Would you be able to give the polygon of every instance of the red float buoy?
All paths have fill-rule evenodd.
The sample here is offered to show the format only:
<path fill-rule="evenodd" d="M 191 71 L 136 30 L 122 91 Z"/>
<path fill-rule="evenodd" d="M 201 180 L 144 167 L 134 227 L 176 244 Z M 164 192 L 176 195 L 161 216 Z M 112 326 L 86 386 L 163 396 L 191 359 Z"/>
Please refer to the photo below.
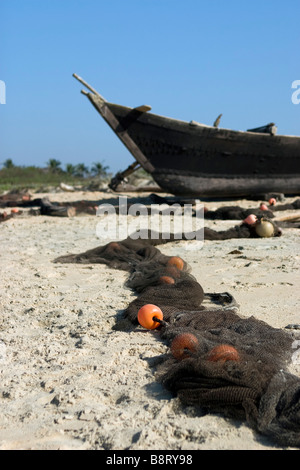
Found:
<path fill-rule="evenodd" d="M 159 278 L 159 282 L 162 284 L 166 284 L 170 285 L 175 284 L 175 280 L 172 277 L 168 276 L 162 276 Z"/>
<path fill-rule="evenodd" d="M 238 361 L 240 358 L 238 351 L 233 346 L 226 344 L 222 344 L 213 348 L 210 352 L 208 356 L 208 360 L 212 362 L 217 362 L 224 363 L 227 361 Z"/>
<path fill-rule="evenodd" d="M 178 269 L 181 270 L 184 268 L 184 262 L 180 257 L 174 256 L 175 257 L 171 257 L 168 261 L 167 264 L 169 267 L 174 266 Z"/>
<path fill-rule="evenodd" d="M 174 338 L 171 344 L 171 352 L 175 359 L 180 360 L 188 357 L 197 350 L 199 342 L 196 336 L 190 333 L 182 333 Z"/>
<path fill-rule="evenodd" d="M 147 329 L 156 329 L 161 324 L 158 322 L 154 320 L 156 319 L 163 320 L 163 314 L 160 308 L 155 305 L 151 304 L 147 304 L 145 305 L 139 309 L 137 317 L 140 324 L 142 326 Z"/>

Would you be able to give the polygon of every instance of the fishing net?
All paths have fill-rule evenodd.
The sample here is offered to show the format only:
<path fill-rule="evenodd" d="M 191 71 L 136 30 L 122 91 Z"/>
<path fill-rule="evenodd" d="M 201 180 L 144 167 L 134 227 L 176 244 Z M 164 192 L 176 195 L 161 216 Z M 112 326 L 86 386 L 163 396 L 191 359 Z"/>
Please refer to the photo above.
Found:
<path fill-rule="evenodd" d="M 246 420 L 250 426 L 258 432 L 270 437 L 279 444 L 286 446 L 300 446 L 300 378 L 288 372 L 288 366 L 291 361 L 296 333 L 292 331 L 277 329 L 253 317 L 240 317 L 233 297 L 228 293 L 219 293 L 207 294 L 192 274 L 189 265 L 182 258 L 166 256 L 156 246 L 174 240 L 174 235 L 166 239 L 159 233 L 157 238 L 134 239 L 130 237 L 122 241 L 109 243 L 83 253 L 68 255 L 57 258 L 54 262 L 65 263 L 103 263 L 112 268 L 128 271 L 127 286 L 136 291 L 136 298 L 126 307 L 122 321 L 127 321 L 133 329 L 138 323 L 137 318 L 139 309 L 147 304 L 154 304 L 162 310 L 164 319 L 159 321 L 158 331 L 160 338 L 170 346 L 170 353 L 162 356 L 156 372 L 156 377 L 173 395 L 178 397 L 183 404 L 200 407 L 203 412 L 217 412 L 234 418 Z M 220 234 L 205 230 L 205 239 L 207 235 L 226 238 L 232 236 L 246 237 L 257 236 L 246 223 Z M 195 348 L 190 348 L 185 345 L 180 358 L 172 353 L 172 344 L 181 335 L 192 335 Z M 212 354 L 218 346 L 236 351 L 234 356 Z M 275 229 L 274 236 L 279 234 Z"/>
<path fill-rule="evenodd" d="M 216 220 L 244 220 L 248 215 L 253 214 L 259 217 L 274 218 L 274 212 L 279 211 L 296 210 L 300 209 L 300 197 L 291 202 L 281 204 L 269 205 L 263 210 L 258 207 L 254 207 L 246 209 L 236 205 L 222 206 L 214 210 L 205 209 L 204 215 L 205 219 Z M 178 197 L 163 197 L 151 193 L 150 198 L 154 203 L 171 205 L 175 203 L 182 205 L 189 203 L 193 205 L 196 203 L 196 199 L 189 199 L 185 198 L 181 199 Z"/>
<path fill-rule="evenodd" d="M 246 219 L 248 215 L 253 214 L 257 216 L 262 216 L 270 218 L 274 217 L 273 211 L 269 210 L 264 211 L 258 208 L 245 209 L 238 206 L 224 206 L 219 208 L 215 210 L 207 210 L 205 213 L 205 218 L 213 220 L 242 220 Z"/>
<path fill-rule="evenodd" d="M 205 210 L 205 218 L 212 220 L 243 220 L 247 218 L 250 214 L 254 214 L 258 217 L 266 217 L 270 219 L 275 218 L 274 212 L 284 211 L 289 210 L 295 210 L 300 209 L 300 199 L 296 199 L 296 200 L 290 203 L 267 206 L 266 205 L 267 209 L 253 208 L 246 209 L 238 206 L 224 206 L 220 207 L 215 210 Z"/>

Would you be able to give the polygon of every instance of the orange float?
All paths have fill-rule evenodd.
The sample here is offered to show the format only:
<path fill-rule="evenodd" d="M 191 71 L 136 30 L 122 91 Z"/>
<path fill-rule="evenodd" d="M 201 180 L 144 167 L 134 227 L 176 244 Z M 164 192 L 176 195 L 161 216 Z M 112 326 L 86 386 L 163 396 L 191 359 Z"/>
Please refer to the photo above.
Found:
<path fill-rule="evenodd" d="M 265 205 L 267 204 L 261 203 L 260 206 L 260 210 L 267 211 L 265 210 L 269 210 L 267 206 Z"/>
<path fill-rule="evenodd" d="M 108 248 L 112 250 L 118 250 L 116 251 L 120 250 L 120 246 L 119 243 L 115 242 L 110 242 L 107 247 Z"/>
<path fill-rule="evenodd" d="M 243 222 L 249 225 L 252 225 L 256 223 L 257 221 L 258 220 L 256 215 L 252 214 L 249 215 L 245 218 Z"/>
<path fill-rule="evenodd" d="M 184 262 L 180 257 L 174 256 L 169 259 L 167 263 L 167 266 L 172 267 L 170 266 L 175 266 L 177 269 L 182 270 L 184 267 Z"/>
<path fill-rule="evenodd" d="M 179 360 L 190 357 L 191 353 L 193 353 L 197 350 L 199 342 L 196 336 L 190 333 L 182 333 L 174 338 L 171 344 L 171 353 L 175 359 Z"/>
<path fill-rule="evenodd" d="M 137 315 L 138 321 L 140 325 L 147 329 L 151 329 L 149 330 L 155 329 L 159 326 L 161 324 L 153 319 L 156 318 L 160 320 L 163 320 L 163 314 L 160 308 L 155 305 L 151 304 L 147 304 L 140 308 Z"/>
<path fill-rule="evenodd" d="M 166 266 L 165 273 L 166 271 L 167 275 L 172 277 L 173 278 L 180 278 L 180 270 L 174 266 Z"/>
<path fill-rule="evenodd" d="M 239 361 L 240 357 L 238 351 L 233 346 L 226 344 L 222 344 L 213 348 L 210 352 L 208 356 L 208 360 L 212 362 L 217 362 L 224 363 L 227 361 Z"/>
<path fill-rule="evenodd" d="M 159 282 L 162 284 L 166 284 L 170 285 L 175 284 L 175 280 L 172 277 L 168 276 L 162 276 L 159 278 Z"/>

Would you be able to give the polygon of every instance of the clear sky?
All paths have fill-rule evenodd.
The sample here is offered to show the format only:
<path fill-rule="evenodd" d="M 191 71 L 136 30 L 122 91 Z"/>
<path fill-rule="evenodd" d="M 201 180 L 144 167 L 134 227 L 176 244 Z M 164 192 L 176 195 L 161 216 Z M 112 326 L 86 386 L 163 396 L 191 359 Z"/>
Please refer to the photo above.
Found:
<path fill-rule="evenodd" d="M 188 121 L 193 120 L 211 125 L 219 114 L 223 113 L 221 127 L 244 130 L 274 121 L 280 134 L 300 135 L 300 106 L 292 103 L 292 82 L 300 79 L 300 0 L 48 0 L 0 0 L 0 78 L 6 85 L 6 104 L 0 104 L 0 164 L 10 157 L 15 164 L 44 166 L 51 157 L 60 160 L 63 168 L 66 163 L 84 163 L 89 167 L 95 162 L 103 162 L 113 173 L 126 168 L 134 159 L 81 92 L 82 86 L 72 77 L 73 71 L 81 76 L 109 101 L 133 107 L 143 104 L 151 104 L 153 113 Z"/>

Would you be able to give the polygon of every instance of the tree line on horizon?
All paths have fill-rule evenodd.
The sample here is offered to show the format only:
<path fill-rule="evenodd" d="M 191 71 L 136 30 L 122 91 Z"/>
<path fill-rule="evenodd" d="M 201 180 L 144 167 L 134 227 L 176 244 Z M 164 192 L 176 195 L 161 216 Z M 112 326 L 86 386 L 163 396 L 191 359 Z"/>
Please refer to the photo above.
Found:
<path fill-rule="evenodd" d="M 98 177 L 108 177 L 108 166 L 106 166 L 101 162 L 97 162 L 92 164 L 91 168 L 87 167 L 84 163 L 75 164 L 67 163 L 65 166 L 65 170 L 61 167 L 62 163 L 58 160 L 53 158 L 54 159 L 49 159 L 46 163 L 46 170 L 52 173 L 64 173 L 70 176 L 82 178 L 91 177 L 91 176 Z M 21 168 L 13 163 L 12 159 L 6 159 L 2 164 L 3 168 L 9 169 L 14 168 Z"/>

